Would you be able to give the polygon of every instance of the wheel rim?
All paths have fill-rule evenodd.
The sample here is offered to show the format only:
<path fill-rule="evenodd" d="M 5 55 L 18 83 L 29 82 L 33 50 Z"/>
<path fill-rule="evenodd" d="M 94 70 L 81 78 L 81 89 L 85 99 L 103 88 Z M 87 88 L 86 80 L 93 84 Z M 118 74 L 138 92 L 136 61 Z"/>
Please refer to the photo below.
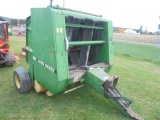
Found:
<path fill-rule="evenodd" d="M 20 89 L 21 84 L 20 81 L 19 77 L 16 73 L 15 78 L 15 82 L 18 89 Z"/>

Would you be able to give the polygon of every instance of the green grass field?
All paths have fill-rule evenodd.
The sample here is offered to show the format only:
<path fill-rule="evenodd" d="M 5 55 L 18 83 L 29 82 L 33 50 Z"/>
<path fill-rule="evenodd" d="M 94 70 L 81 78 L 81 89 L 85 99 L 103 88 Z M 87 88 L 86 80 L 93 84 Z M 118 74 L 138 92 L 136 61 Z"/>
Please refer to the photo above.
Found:
<path fill-rule="evenodd" d="M 30 92 L 23 94 L 19 94 L 16 89 L 14 85 L 13 78 L 13 72 L 16 67 L 22 66 L 28 69 L 28 66 L 25 61 L 25 58 L 20 55 L 22 47 L 26 46 L 25 45 L 25 37 L 10 37 L 11 46 L 12 53 L 18 55 L 21 60 L 12 67 L 6 68 L 7 67 L 0 68 L 0 120 L 24 120 L 22 119 L 30 120 L 34 119 L 36 120 L 40 119 L 41 120 L 87 120 L 127 120 L 127 118 L 120 112 L 109 103 L 108 100 L 94 90 L 91 86 L 87 85 L 81 88 L 67 94 L 60 94 L 50 97 L 46 97 L 45 93 L 37 94 L 32 88 Z M 121 78 L 118 84 L 118 88 L 122 95 L 127 97 L 133 100 L 132 107 L 135 112 L 142 116 L 146 120 L 160 120 L 160 108 L 159 110 L 160 102 L 160 68 L 160 64 L 140 59 L 134 58 L 128 56 L 116 54 L 115 59 L 115 63 L 110 75 L 117 75 Z"/>
<path fill-rule="evenodd" d="M 133 57 L 147 60 L 156 62 L 160 62 L 160 45 L 152 44 L 153 45 L 145 44 L 140 44 L 132 42 L 120 41 L 117 40 L 115 43 L 115 53 L 118 54 L 122 54 Z"/>

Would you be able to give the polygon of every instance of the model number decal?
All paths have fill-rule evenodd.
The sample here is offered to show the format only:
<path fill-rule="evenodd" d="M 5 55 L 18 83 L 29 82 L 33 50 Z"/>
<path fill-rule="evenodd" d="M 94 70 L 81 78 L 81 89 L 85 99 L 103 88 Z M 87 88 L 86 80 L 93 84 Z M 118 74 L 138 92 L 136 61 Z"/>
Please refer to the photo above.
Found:
<path fill-rule="evenodd" d="M 49 70 L 55 73 L 57 71 L 55 69 L 50 66 L 46 64 L 42 61 L 33 56 L 33 60 L 37 61 L 37 62 Z"/>

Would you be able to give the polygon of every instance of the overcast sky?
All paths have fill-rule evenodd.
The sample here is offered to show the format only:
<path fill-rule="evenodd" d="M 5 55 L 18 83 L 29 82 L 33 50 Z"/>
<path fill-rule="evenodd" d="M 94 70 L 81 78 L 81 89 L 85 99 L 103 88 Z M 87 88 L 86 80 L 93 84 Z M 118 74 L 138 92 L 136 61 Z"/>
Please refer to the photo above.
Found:
<path fill-rule="evenodd" d="M 69 8 L 83 11 L 102 15 L 104 19 L 108 19 L 113 21 L 113 25 L 116 27 L 138 28 L 143 24 L 143 28 L 148 28 L 148 30 L 152 31 L 156 31 L 158 27 L 158 23 L 160 23 L 159 17 L 160 15 L 160 0 L 65 0 L 65 7 Z M 1 0 L 0 5 L 0 16 L 10 17 L 11 18 L 21 18 L 25 19 L 26 17 L 30 15 L 30 8 L 46 7 L 50 4 L 50 0 Z M 63 0 L 53 0 L 53 4 L 62 6 L 63 4 Z"/>

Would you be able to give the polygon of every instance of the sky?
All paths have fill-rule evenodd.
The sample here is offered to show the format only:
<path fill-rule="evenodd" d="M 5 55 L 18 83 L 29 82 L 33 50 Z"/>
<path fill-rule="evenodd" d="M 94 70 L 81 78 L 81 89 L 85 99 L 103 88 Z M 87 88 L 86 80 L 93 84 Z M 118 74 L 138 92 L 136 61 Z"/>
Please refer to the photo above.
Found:
<path fill-rule="evenodd" d="M 158 0 L 65 0 L 65 7 L 78 10 L 83 11 L 100 15 L 102 15 L 105 19 L 114 21 L 113 22 L 113 26 L 116 27 L 122 27 L 135 29 L 139 29 L 142 24 L 144 30 L 147 26 L 147 30 L 151 31 L 153 32 L 158 30 L 158 24 L 160 24 L 159 15 L 160 17 L 160 1 Z M 3 16 L 13 18 L 25 19 L 26 17 L 30 15 L 30 8 L 40 8 L 49 6 L 50 2 L 50 0 L 4 0 L 0 0 L 1 7 L 0 8 L 0 16 Z M 62 7 L 63 5 L 63 0 L 53 0 L 53 5 L 58 5 Z"/>

